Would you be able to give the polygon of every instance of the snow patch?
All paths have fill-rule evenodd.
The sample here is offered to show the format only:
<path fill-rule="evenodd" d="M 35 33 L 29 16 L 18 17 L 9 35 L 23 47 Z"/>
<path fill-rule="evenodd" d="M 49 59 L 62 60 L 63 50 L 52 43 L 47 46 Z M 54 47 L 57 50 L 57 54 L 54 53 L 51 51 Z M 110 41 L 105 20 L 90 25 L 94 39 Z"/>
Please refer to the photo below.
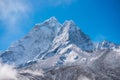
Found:
<path fill-rule="evenodd" d="M 78 77 L 78 80 L 90 80 L 88 77 L 81 75 Z"/>

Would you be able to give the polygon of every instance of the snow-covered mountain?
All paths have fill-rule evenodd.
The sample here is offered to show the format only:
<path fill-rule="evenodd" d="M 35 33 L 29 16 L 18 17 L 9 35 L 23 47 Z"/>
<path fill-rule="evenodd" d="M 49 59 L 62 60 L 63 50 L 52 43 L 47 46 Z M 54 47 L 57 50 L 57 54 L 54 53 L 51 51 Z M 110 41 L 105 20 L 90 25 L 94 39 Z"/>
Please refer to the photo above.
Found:
<path fill-rule="evenodd" d="M 12 44 L 1 56 L 3 62 L 11 63 L 15 63 L 17 65 L 23 64 L 29 61 L 39 59 L 43 59 L 47 58 L 52 57 L 55 55 L 60 55 L 71 56 L 74 54 L 66 54 L 69 53 L 74 52 L 75 54 L 74 56 L 76 57 L 78 55 L 77 53 L 80 51 L 86 51 L 88 52 L 93 50 L 93 44 L 87 35 L 86 35 L 75 25 L 73 21 L 66 21 L 62 24 L 59 23 L 55 17 L 51 17 L 51 18 L 47 20 L 40 24 L 36 24 L 34 28 L 23 38 Z M 77 49 L 79 50 L 74 50 Z M 75 47 L 77 48 L 74 48 Z M 72 49 L 73 48 L 75 49 Z"/>
<path fill-rule="evenodd" d="M 58 22 L 58 21 L 55 17 L 51 17 L 51 18 L 47 20 L 42 23 L 36 24 L 35 26 L 26 36 L 19 40 L 13 43 L 7 50 L 0 53 L 0 58 L 2 59 L 3 63 L 14 64 L 18 67 L 19 67 L 20 72 L 19 76 L 18 76 L 20 80 L 69 80 L 114 80 L 113 75 L 111 72 L 108 76 L 107 72 L 103 72 L 108 71 L 112 69 L 114 74 L 115 80 L 120 80 L 120 77 L 116 74 L 119 73 L 120 75 L 120 72 L 116 72 L 120 67 L 120 62 L 119 64 L 120 58 L 120 46 L 108 41 L 104 41 L 97 44 L 94 44 L 88 36 L 82 32 L 76 24 L 72 20 L 66 21 L 62 24 Z M 29 73 L 31 72 L 25 72 L 26 70 L 36 71 L 37 69 L 37 72 L 41 71 L 41 69 L 43 69 L 45 73 L 44 74 L 47 78 L 44 77 L 40 75 L 38 78 L 33 74 Z M 68 78 L 61 79 L 64 77 L 60 76 L 61 74 L 66 75 L 67 72 L 70 72 L 71 74 L 68 74 L 68 76 L 63 76 Z M 70 79 L 70 75 L 75 76 L 75 72 L 77 76 L 73 79 Z M 81 71 L 85 73 L 86 74 L 80 73 L 76 73 L 76 70 Z M 85 76 L 89 73 L 89 79 Z M 80 77 L 82 75 L 86 78 L 84 79 Z M 75 70 L 72 74 L 71 72 L 71 70 Z M 33 78 L 34 79 L 30 79 L 31 74 Z M 59 79 L 55 79 L 53 78 L 58 78 L 56 77 L 59 76 Z M 56 75 L 52 77 L 49 76 L 52 76 L 52 74 Z M 103 78 L 100 79 L 101 75 Z M 64 72 L 60 72 L 60 70 L 62 71 Z M 101 71 L 102 68 L 103 71 Z M 65 71 L 62 70 L 64 69 Z"/>

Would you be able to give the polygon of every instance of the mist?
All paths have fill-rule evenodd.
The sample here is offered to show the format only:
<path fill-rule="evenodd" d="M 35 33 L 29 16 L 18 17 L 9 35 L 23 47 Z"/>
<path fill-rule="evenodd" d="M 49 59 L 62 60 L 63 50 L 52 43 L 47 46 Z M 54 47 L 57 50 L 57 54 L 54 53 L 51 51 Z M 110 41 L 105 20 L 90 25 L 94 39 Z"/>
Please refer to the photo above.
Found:
<path fill-rule="evenodd" d="M 0 62 L 0 80 L 7 80 L 8 79 L 17 80 L 17 72 L 13 65 L 4 64 Z"/>

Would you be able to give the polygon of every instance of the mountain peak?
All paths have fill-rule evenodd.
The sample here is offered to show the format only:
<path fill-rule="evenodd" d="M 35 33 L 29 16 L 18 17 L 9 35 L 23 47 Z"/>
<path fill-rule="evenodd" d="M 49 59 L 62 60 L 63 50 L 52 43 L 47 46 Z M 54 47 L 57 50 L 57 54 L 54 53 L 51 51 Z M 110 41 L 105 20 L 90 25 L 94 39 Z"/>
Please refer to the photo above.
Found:
<path fill-rule="evenodd" d="M 73 31 L 77 33 L 78 30 L 80 30 L 77 26 L 73 20 L 66 20 L 63 24 L 64 29 L 69 32 Z"/>
<path fill-rule="evenodd" d="M 46 20 L 41 23 L 36 24 L 34 28 L 32 29 L 36 30 L 43 29 L 47 32 L 49 32 L 49 30 L 55 30 L 52 32 L 58 32 L 60 28 L 62 25 L 62 24 L 58 22 L 58 20 L 54 17 L 50 17 L 50 18 Z"/>
<path fill-rule="evenodd" d="M 118 45 L 114 43 L 107 40 L 103 40 L 102 42 L 98 43 L 97 48 L 98 49 L 113 49 L 118 47 Z"/>
<path fill-rule="evenodd" d="M 66 21 L 62 24 L 75 24 L 73 20 L 64 20 Z"/>
<path fill-rule="evenodd" d="M 50 19 L 45 20 L 45 22 L 58 22 L 57 18 L 53 16 L 53 17 L 48 18 Z"/>

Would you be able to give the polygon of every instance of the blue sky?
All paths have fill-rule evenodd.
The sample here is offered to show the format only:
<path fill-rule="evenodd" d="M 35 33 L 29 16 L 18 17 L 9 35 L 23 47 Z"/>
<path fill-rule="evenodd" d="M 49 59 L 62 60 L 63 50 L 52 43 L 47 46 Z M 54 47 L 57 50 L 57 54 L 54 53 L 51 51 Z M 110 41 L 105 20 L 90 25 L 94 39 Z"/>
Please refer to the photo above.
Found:
<path fill-rule="evenodd" d="M 104 40 L 108 40 L 120 44 L 120 4 L 120 0 L 0 0 L 0 50 L 4 50 L 8 48 L 10 45 L 10 44 L 24 36 L 33 28 L 36 23 L 39 23 L 51 17 L 51 16 L 55 16 L 62 24 L 65 20 L 70 20 L 70 19 L 74 20 L 76 24 L 80 27 L 81 30 L 91 37 L 92 40 L 96 42 Z"/>

